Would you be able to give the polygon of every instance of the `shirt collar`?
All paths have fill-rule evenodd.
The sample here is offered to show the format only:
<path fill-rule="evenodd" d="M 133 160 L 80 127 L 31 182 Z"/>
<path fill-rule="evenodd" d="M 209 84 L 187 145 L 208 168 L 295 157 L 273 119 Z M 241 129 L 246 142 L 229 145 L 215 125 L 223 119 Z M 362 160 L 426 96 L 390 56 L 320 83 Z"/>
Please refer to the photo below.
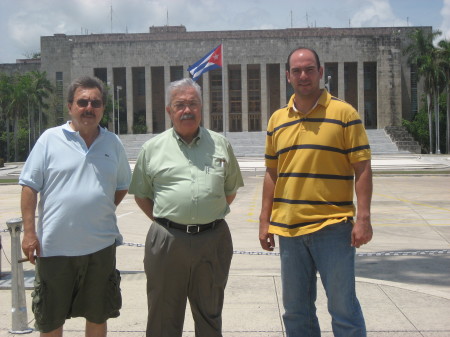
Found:
<path fill-rule="evenodd" d="M 63 130 L 73 134 L 79 134 L 79 132 L 72 129 L 72 127 L 70 125 L 71 121 L 70 120 L 68 121 L 62 125 Z M 106 131 L 107 130 L 99 125 L 98 127 L 99 129 L 99 136 L 104 134 Z"/>
<path fill-rule="evenodd" d="M 199 126 L 199 130 L 197 135 L 192 141 L 190 144 L 186 143 L 181 137 L 175 130 L 172 126 L 172 131 L 175 138 L 176 138 L 179 143 L 182 143 L 186 145 L 187 146 L 191 146 L 198 143 L 204 132 L 204 128 Z"/>
<path fill-rule="evenodd" d="M 288 104 L 288 108 L 289 110 L 294 112 L 297 114 L 305 116 L 309 114 L 319 105 L 324 106 L 322 107 L 327 107 L 331 99 L 331 95 L 329 94 L 327 90 L 323 89 L 321 94 L 318 99 L 314 105 L 308 112 L 304 113 L 300 112 L 295 106 L 295 94 L 292 95 L 290 100 Z"/>

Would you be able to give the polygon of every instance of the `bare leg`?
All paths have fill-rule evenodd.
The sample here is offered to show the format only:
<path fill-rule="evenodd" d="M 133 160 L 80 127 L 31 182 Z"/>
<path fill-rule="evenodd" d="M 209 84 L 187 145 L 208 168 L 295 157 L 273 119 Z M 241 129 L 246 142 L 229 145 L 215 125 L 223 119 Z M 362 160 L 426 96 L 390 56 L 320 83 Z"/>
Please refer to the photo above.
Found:
<path fill-rule="evenodd" d="M 87 337 L 106 337 L 107 335 L 107 322 L 100 324 L 93 323 L 86 320 L 86 324 L 85 335 Z"/>
<path fill-rule="evenodd" d="M 40 333 L 40 337 L 62 337 L 63 335 L 63 326 L 60 327 L 47 333 Z"/>

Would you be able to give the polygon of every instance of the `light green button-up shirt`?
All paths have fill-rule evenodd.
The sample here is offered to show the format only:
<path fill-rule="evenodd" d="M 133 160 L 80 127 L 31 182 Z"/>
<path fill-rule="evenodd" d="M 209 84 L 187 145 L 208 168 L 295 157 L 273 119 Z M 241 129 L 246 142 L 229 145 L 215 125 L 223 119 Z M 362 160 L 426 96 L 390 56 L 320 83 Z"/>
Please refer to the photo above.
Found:
<path fill-rule="evenodd" d="M 186 144 L 172 128 L 151 139 L 144 144 L 137 159 L 129 189 L 129 193 L 141 198 L 148 198 L 154 201 L 153 212 L 154 217 L 165 218 L 178 223 L 187 224 L 203 224 L 226 217 L 230 210 L 225 197 L 236 193 L 239 187 L 243 187 L 243 181 L 239 166 L 230 144 L 226 138 L 215 132 L 200 127 L 199 135 L 190 144 Z"/>

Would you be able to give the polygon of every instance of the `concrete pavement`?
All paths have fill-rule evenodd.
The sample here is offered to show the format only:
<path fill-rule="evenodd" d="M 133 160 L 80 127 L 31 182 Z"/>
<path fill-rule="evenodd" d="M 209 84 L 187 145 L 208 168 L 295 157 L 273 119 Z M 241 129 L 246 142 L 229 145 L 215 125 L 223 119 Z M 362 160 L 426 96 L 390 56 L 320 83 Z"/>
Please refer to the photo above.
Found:
<path fill-rule="evenodd" d="M 438 175 L 375 175 L 372 209 L 372 220 L 374 228 L 374 240 L 357 250 L 357 291 L 365 316 L 369 337 L 450 337 L 450 174 Z M 232 231 L 235 251 L 226 292 L 223 316 L 224 337 L 283 337 L 280 272 L 278 250 L 268 253 L 261 250 L 257 237 L 262 184 L 261 160 L 247 158 L 240 160 L 245 176 L 245 187 L 240 190 L 227 219 Z M 122 274 L 123 306 L 120 317 L 109 321 L 109 336 L 144 336 L 146 319 L 145 278 L 142 261 L 144 252 L 143 245 L 150 223 L 138 208 L 131 196 L 127 196 L 117 210 L 120 229 L 127 244 L 118 248 L 118 267 Z M 0 280 L 0 337 L 12 336 L 8 331 L 11 327 L 11 292 L 8 288 L 8 280 L 10 249 L 10 237 L 8 232 L 0 232 L 3 246 L 2 267 L 3 276 Z M 402 156 L 393 158 L 374 158 L 374 166 L 377 172 L 376 160 L 385 160 L 390 169 L 405 170 L 415 162 L 422 165 L 422 170 L 447 170 L 450 164 L 449 156 Z M 20 216 L 19 203 L 20 187 L 13 185 L 1 185 L 0 190 L 0 231 L 6 229 L 6 220 Z M 333 336 L 324 291 L 320 286 L 317 304 L 319 318 L 324 337 Z M 83 336 L 83 319 L 71 319 L 65 323 L 65 336 Z M 194 336 L 194 326 L 189 310 L 187 310 L 183 336 Z M 31 290 L 26 290 L 29 326 L 33 326 L 31 308 Z M 31 283 L 33 271 L 31 263 L 24 263 L 27 284 Z M 39 336 L 35 331 L 29 336 Z"/>

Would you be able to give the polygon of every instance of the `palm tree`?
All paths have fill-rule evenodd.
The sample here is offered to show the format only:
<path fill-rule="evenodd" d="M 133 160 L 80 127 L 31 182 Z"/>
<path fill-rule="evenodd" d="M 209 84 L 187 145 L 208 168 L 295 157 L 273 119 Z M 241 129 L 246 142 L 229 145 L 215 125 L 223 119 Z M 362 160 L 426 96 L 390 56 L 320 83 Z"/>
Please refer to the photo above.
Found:
<path fill-rule="evenodd" d="M 43 118 L 42 113 L 42 108 L 47 109 L 49 104 L 46 104 L 46 100 L 49 96 L 53 89 L 53 88 L 49 80 L 48 80 L 45 72 L 32 71 L 29 73 L 30 79 L 29 86 L 27 89 L 27 93 L 28 99 L 30 103 L 31 108 L 38 108 L 38 135 L 42 134 L 41 133 L 42 121 Z M 36 139 L 36 131 L 34 126 L 33 129 L 33 143 Z M 35 118 L 29 120 L 31 123 L 35 124 Z"/>
<path fill-rule="evenodd" d="M 14 136 L 13 140 L 14 144 L 14 161 L 18 161 L 19 155 L 18 137 L 19 127 L 19 120 L 24 117 L 28 105 L 27 96 L 27 87 L 29 84 L 29 77 L 25 75 L 18 74 L 12 77 L 12 87 L 11 96 L 8 109 L 10 115 L 14 120 L 14 129 L 13 127 Z"/>
<path fill-rule="evenodd" d="M 42 119 L 42 109 L 48 108 L 46 101 L 53 89 L 50 82 L 46 77 L 46 72 L 32 71 L 22 74 L 17 74 L 10 76 L 3 75 L 0 79 L 0 108 L 6 120 L 7 146 L 7 156 L 9 159 L 9 133 L 10 121 L 13 120 L 13 127 L 14 159 L 16 162 L 19 158 L 19 142 L 18 138 L 19 128 L 19 120 L 22 124 L 25 118 L 27 120 L 28 146 L 28 151 L 30 151 L 32 141 L 31 136 L 33 133 L 33 144 L 36 138 L 36 130 L 35 126 L 36 120 L 36 115 L 32 112 L 38 109 L 38 125 L 39 134 L 41 133 Z"/>
<path fill-rule="evenodd" d="M 428 33 L 421 29 L 416 29 L 410 34 L 411 44 L 405 48 L 404 53 L 408 55 L 408 63 L 417 67 L 418 79 L 424 78 L 424 90 L 427 97 L 427 106 L 429 125 L 429 131 L 430 153 L 432 153 L 432 116 L 431 107 L 436 95 L 438 95 L 437 91 L 438 80 L 436 77 L 439 71 L 436 60 L 436 49 L 433 44 L 433 42 L 436 37 L 441 35 L 441 31 L 433 31 Z"/>
<path fill-rule="evenodd" d="M 446 128 L 446 152 L 450 154 L 450 40 L 441 40 L 438 44 L 439 48 L 438 52 L 439 58 L 439 62 L 440 66 L 444 69 L 446 80 L 446 93 L 447 99 L 446 103 L 447 107 L 446 120 L 447 123 Z"/>

